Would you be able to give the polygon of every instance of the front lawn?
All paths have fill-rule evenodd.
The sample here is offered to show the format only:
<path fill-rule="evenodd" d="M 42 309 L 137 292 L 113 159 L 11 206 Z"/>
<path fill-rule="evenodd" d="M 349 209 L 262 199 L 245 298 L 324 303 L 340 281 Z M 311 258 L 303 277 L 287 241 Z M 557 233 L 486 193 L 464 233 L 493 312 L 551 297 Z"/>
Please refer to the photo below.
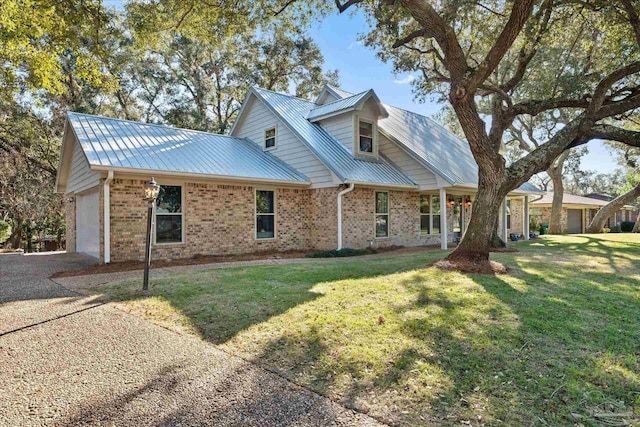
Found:
<path fill-rule="evenodd" d="M 341 402 L 387 422 L 404 425 L 635 425 L 640 409 L 640 235 L 610 234 L 554 237 L 515 244 L 521 252 L 495 254 L 493 258 L 510 266 L 511 273 L 499 276 L 470 275 L 427 268 L 429 262 L 445 255 L 439 251 L 368 259 L 203 271 L 174 275 L 152 281 L 149 295 L 142 295 L 139 281 L 108 285 L 100 289 L 129 310 L 170 327 L 178 327 Z"/>

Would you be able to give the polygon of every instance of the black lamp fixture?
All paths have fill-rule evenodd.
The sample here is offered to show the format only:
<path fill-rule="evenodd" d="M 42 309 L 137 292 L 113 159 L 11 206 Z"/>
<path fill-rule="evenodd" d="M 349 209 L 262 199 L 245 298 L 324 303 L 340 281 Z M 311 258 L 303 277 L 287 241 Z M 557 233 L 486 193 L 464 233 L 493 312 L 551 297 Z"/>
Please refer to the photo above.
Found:
<path fill-rule="evenodd" d="M 144 278 L 143 280 L 143 291 L 148 289 L 149 274 L 151 255 L 151 242 L 152 222 L 153 210 L 155 202 L 159 194 L 160 186 L 155 181 L 153 176 L 150 181 L 144 185 L 144 195 L 143 200 L 147 202 L 148 206 L 147 213 L 146 247 L 145 254 Z"/>

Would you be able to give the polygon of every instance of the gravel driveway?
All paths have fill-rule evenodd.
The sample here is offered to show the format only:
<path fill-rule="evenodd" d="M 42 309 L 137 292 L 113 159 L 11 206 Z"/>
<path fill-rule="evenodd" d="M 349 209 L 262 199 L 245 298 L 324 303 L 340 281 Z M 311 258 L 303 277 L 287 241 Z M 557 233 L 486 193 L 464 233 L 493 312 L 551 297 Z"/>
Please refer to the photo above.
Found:
<path fill-rule="evenodd" d="M 185 426 L 201 425 L 236 426 L 378 425 L 372 418 L 354 412 L 238 358 L 229 355 L 195 337 L 179 335 L 95 299 L 76 294 L 47 279 L 51 272 L 89 265 L 92 260 L 75 254 L 58 253 L 38 255 L 0 255 L 0 411 L 0 426 L 128 425 Z"/>

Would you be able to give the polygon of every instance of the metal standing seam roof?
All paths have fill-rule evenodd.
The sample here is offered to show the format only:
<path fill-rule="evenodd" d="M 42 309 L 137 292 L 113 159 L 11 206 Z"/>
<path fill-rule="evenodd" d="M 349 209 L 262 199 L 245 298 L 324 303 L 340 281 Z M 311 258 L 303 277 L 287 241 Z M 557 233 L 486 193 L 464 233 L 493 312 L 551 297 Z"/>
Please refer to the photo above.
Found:
<path fill-rule="evenodd" d="M 307 118 L 309 111 L 318 107 L 315 103 L 298 98 L 254 87 L 252 91 L 259 98 L 300 138 L 319 159 L 326 166 L 343 181 L 361 182 L 394 185 L 413 186 L 417 185 L 413 180 L 382 155 L 379 161 L 356 159 L 348 149 L 327 131 L 317 124 L 310 122 Z"/>
<path fill-rule="evenodd" d="M 356 108 L 373 93 L 372 89 L 364 92 L 334 101 L 314 108 L 309 111 L 306 118 L 312 121 L 316 121 L 320 118 L 352 110 Z"/>
<path fill-rule="evenodd" d="M 308 178 L 270 153 L 264 151 L 254 143 L 245 139 L 171 127 L 70 112 L 68 116 L 68 120 L 85 154 L 90 165 L 119 168 L 141 169 L 233 177 L 251 179 L 297 182 L 303 183 L 310 182 Z"/>
<path fill-rule="evenodd" d="M 472 154 L 468 143 L 428 117 L 389 105 L 382 104 L 389 114 L 388 118 L 378 120 L 378 126 L 381 131 L 402 145 L 428 168 L 446 180 L 452 185 L 469 185 L 478 186 L 478 167 Z M 525 183 L 517 189 L 524 191 L 543 193 L 540 189 L 529 183 Z M 327 85 L 328 89 L 337 97 L 350 96 L 349 92 Z"/>

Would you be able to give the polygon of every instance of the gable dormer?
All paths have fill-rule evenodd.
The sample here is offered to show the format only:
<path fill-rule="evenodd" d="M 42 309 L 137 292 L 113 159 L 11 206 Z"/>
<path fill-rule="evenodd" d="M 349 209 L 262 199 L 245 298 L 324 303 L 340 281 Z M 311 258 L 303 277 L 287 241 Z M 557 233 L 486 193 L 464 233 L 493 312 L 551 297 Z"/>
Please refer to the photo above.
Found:
<path fill-rule="evenodd" d="M 307 115 L 307 120 L 318 124 L 330 133 L 352 152 L 355 157 L 370 159 L 378 159 L 378 120 L 389 116 L 373 89 L 343 98 L 338 98 L 328 89 L 323 96 L 322 92 L 317 101 L 322 102 L 334 97 L 334 101 L 322 103 L 315 108 L 311 109 Z"/>

